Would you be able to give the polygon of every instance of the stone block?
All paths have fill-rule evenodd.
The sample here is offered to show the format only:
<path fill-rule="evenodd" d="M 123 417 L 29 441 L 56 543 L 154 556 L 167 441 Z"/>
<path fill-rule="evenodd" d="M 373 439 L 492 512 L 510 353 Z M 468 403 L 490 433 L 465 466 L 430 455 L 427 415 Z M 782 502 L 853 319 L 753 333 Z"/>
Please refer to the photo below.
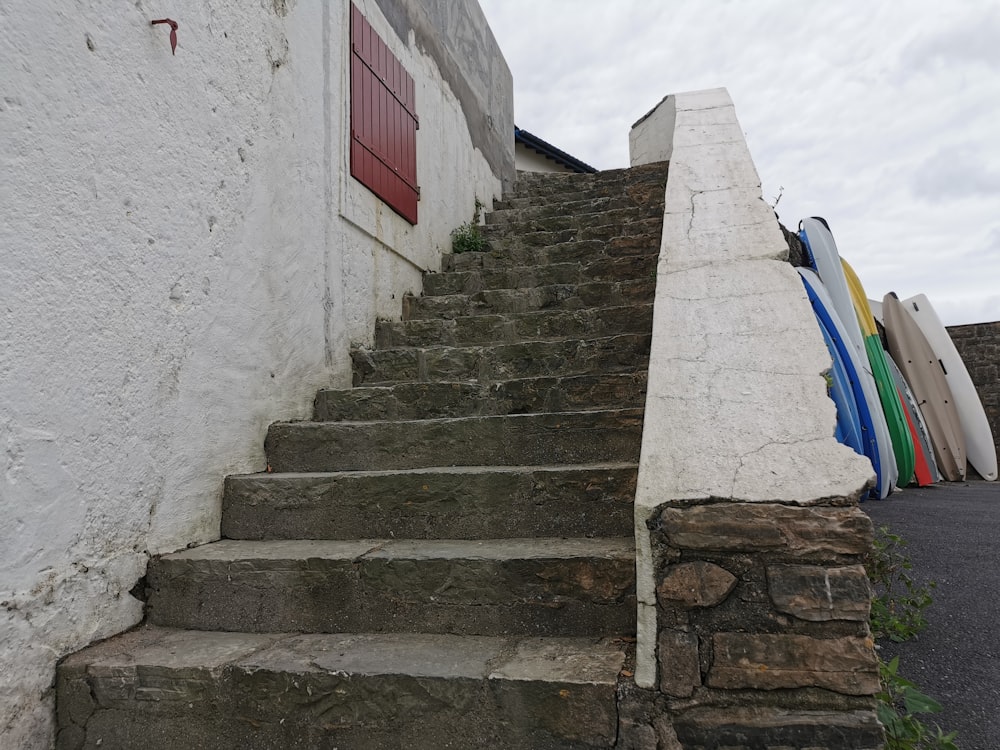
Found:
<path fill-rule="evenodd" d="M 686 508 L 667 507 L 660 512 L 662 535 L 669 546 L 682 549 L 716 551 L 776 552 L 797 558 L 864 555 L 870 550 L 873 538 L 873 527 L 870 518 L 857 507 L 801 507 L 767 503 L 720 503 Z"/>
<path fill-rule="evenodd" d="M 794 565 L 774 565 L 767 568 L 768 592 L 776 609 L 803 620 L 814 621 L 845 620 L 863 622 L 868 620 L 873 592 L 863 565 L 835 568 Z"/>
<path fill-rule="evenodd" d="M 674 604 L 687 608 L 715 606 L 726 599 L 736 585 L 738 579 L 727 570 L 713 563 L 702 561 L 696 561 L 669 566 L 657 590 L 658 599 L 663 606 Z"/>
<path fill-rule="evenodd" d="M 884 742 L 882 728 L 871 711 L 840 712 L 754 707 L 731 708 L 703 707 L 690 710 L 673 722 L 680 742 L 676 747 L 691 748 L 715 748 L 719 750 L 783 750 L 787 748 L 800 748 L 804 750 L 881 750 Z"/>
<path fill-rule="evenodd" d="M 664 629 L 660 633 L 658 640 L 658 654 L 660 679 L 659 684 L 660 691 L 672 697 L 691 697 L 696 687 L 701 686 L 701 679 L 698 638 L 694 633 L 668 629 Z"/>
<path fill-rule="evenodd" d="M 788 688 L 817 687 L 848 695 L 874 695 L 880 687 L 873 641 L 869 638 L 850 637 L 823 639 L 797 635 L 730 633 L 718 633 L 713 636 L 713 659 L 705 684 L 715 688 L 768 690 Z"/>

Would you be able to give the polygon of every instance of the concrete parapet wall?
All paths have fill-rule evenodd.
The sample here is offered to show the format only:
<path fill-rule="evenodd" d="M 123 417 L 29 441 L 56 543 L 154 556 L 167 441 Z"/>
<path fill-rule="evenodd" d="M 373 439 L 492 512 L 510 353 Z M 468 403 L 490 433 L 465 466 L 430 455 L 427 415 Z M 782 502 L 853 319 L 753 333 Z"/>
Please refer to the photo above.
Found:
<path fill-rule="evenodd" d="M 815 737 L 815 747 L 835 747 L 841 728 L 855 739 L 852 747 L 875 747 L 879 736 L 870 698 L 878 688 L 874 652 L 867 625 L 868 588 L 859 563 L 871 540 L 871 524 L 855 504 L 872 476 L 870 463 L 834 440 L 835 406 L 827 396 L 824 374 L 831 364 L 774 213 L 762 199 L 759 180 L 726 90 L 720 89 L 668 97 L 636 126 L 630 139 L 634 165 L 670 155 L 654 312 L 654 326 L 635 514 L 639 611 L 636 681 L 639 688 L 656 691 L 677 735 L 690 734 L 693 743 L 706 719 L 697 712 L 712 705 L 723 712 L 710 722 L 717 732 L 746 720 L 749 733 L 774 744 L 796 744 L 795 737 Z M 753 707 L 754 717 L 735 718 L 736 705 Z"/>

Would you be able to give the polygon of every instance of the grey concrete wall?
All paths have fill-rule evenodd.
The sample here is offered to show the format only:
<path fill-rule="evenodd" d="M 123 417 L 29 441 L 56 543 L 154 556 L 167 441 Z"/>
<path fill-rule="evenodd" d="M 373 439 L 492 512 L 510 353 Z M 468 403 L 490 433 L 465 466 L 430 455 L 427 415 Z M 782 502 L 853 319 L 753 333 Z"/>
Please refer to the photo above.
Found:
<path fill-rule="evenodd" d="M 475 146 L 480 149 L 505 188 L 509 188 L 514 178 L 513 134 L 514 130 L 512 75 L 478 3 L 473 0 L 376 0 L 379 7 L 402 41 L 406 43 L 413 32 L 418 48 L 436 62 L 444 79 L 460 102 Z"/>

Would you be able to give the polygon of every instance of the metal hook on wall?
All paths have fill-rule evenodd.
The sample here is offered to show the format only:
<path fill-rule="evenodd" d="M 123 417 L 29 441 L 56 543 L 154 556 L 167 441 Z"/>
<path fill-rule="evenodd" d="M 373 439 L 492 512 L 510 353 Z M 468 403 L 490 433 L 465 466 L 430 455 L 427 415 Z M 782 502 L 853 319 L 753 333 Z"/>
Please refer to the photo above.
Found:
<path fill-rule="evenodd" d="M 151 25 L 164 24 L 168 24 L 170 27 L 169 39 L 171 44 L 172 54 L 175 54 L 177 43 L 177 31 L 179 24 L 171 19 L 165 18 L 151 21 Z"/>

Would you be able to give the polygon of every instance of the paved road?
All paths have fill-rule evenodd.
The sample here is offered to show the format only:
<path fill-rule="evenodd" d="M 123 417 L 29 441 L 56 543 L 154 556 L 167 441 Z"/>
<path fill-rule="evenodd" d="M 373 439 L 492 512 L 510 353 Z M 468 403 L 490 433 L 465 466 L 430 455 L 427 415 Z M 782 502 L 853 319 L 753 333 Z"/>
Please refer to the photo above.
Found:
<path fill-rule="evenodd" d="M 901 644 L 883 644 L 883 659 L 900 656 L 900 672 L 945 706 L 942 713 L 928 717 L 947 731 L 958 730 L 957 744 L 961 750 L 997 750 L 1000 746 L 1000 482 L 975 481 L 966 483 L 945 483 L 927 488 L 902 490 L 884 501 L 871 501 L 862 505 L 877 526 L 885 525 L 908 542 L 905 552 L 913 563 L 912 577 L 918 582 L 937 581 L 937 587 L 932 593 L 934 602 L 926 611 L 929 626 L 917 639 Z"/>

